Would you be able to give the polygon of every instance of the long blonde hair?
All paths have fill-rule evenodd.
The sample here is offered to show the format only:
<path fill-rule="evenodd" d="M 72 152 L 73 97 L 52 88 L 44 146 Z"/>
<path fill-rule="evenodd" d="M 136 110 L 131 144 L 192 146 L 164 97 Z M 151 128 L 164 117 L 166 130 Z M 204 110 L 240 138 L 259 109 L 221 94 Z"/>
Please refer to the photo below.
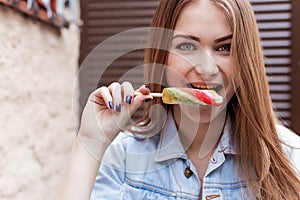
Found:
<path fill-rule="evenodd" d="M 233 126 L 234 128 L 233 139 L 238 150 L 241 156 L 237 156 L 237 161 L 241 174 L 247 182 L 250 189 L 251 193 L 255 194 L 255 199 L 270 200 L 268 199 L 277 200 L 287 199 L 300 200 L 300 182 L 295 171 L 292 167 L 283 150 L 282 143 L 279 138 L 275 126 L 277 119 L 273 110 L 270 96 L 268 83 L 265 72 L 264 59 L 257 25 L 254 13 L 248 0 L 211 0 L 224 11 L 227 16 L 233 32 L 232 45 L 232 55 L 236 72 L 233 82 L 235 86 L 235 95 L 228 104 L 228 111 L 233 119 Z M 145 55 L 145 63 L 150 63 L 145 68 L 145 82 L 148 83 L 152 91 L 160 93 L 163 87 L 164 73 L 163 68 L 155 67 L 156 64 L 165 64 L 169 53 L 163 48 L 151 48 L 146 50 Z M 174 30 L 178 16 L 186 4 L 195 0 L 161 0 L 153 19 L 151 26 Z M 149 39 L 150 42 L 164 40 L 164 45 L 168 44 L 169 38 L 156 37 L 155 34 Z M 147 110 L 154 104 L 162 104 L 159 99 L 149 104 Z M 161 84 L 157 84 L 157 80 L 161 80 Z"/>

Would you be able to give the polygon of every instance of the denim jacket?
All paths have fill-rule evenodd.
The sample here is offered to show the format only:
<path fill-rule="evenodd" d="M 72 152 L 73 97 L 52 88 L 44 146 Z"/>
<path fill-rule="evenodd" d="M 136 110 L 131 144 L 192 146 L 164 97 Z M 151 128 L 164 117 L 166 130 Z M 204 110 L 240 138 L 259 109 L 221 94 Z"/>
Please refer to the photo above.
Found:
<path fill-rule="evenodd" d="M 187 156 L 180 141 L 175 123 L 171 115 L 169 115 L 166 125 L 162 131 L 155 136 L 141 139 L 127 132 L 122 132 L 113 142 L 107 150 L 104 156 L 97 176 L 91 196 L 91 200 L 106 200 L 115 199 L 138 200 L 146 199 L 149 200 L 186 200 L 201 199 L 205 200 L 214 199 L 225 199 L 229 200 L 250 199 L 249 191 L 246 188 L 246 184 L 242 177 L 238 173 L 235 157 L 237 153 L 230 139 L 231 131 L 229 123 L 226 123 L 223 134 L 217 147 L 208 165 L 203 181 L 200 181 L 195 168 Z M 293 146 L 300 147 L 300 137 L 278 124 L 277 129 L 280 137 L 284 143 Z M 288 146 L 283 146 L 287 154 L 293 165 L 300 175 L 300 150 L 292 148 Z"/>

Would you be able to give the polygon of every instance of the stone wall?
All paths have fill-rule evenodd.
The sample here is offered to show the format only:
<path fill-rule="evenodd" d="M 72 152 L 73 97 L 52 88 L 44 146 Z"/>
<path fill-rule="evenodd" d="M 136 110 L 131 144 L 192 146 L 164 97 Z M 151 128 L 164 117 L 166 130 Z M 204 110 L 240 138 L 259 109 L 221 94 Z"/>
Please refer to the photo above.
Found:
<path fill-rule="evenodd" d="M 76 75 L 79 46 L 79 33 L 78 28 L 62 29 L 61 34 L 54 28 L 25 16 L 0 4 L 0 199 L 6 200 L 40 200 L 51 199 L 63 172 L 71 149 L 71 145 L 76 133 L 75 119 L 73 109 L 73 94 Z"/>

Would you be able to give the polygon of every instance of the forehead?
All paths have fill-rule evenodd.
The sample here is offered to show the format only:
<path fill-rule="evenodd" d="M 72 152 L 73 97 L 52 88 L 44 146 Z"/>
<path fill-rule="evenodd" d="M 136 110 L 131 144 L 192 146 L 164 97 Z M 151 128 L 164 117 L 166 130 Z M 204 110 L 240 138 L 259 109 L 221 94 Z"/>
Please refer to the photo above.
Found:
<path fill-rule="evenodd" d="M 197 36 L 203 35 L 204 36 L 214 36 L 218 37 L 220 35 L 230 34 L 232 32 L 227 18 L 223 10 L 220 8 L 213 2 L 209 0 L 200 0 L 191 2 L 185 6 L 182 10 L 176 23 L 175 30 L 181 32 Z"/>

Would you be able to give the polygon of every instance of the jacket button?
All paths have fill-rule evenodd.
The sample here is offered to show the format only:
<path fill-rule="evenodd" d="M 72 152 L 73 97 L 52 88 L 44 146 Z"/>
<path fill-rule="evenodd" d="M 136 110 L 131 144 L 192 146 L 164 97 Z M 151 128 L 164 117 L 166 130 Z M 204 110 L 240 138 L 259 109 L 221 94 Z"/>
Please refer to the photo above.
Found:
<path fill-rule="evenodd" d="M 193 174 L 192 169 L 191 171 L 190 167 L 186 167 L 184 171 L 184 176 L 185 174 L 186 178 L 190 178 Z"/>

